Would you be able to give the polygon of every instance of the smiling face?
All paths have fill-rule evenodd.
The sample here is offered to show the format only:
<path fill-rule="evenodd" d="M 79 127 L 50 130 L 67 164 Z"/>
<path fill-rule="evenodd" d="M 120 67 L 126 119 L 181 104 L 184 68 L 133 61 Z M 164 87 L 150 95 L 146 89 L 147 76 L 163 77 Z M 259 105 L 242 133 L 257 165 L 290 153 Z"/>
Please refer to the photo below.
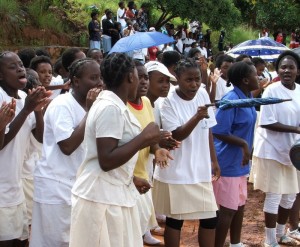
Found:
<path fill-rule="evenodd" d="M 137 69 L 139 81 L 137 92 L 137 96 L 135 97 L 139 98 L 143 96 L 146 96 L 148 91 L 149 83 L 149 78 L 148 73 L 145 67 L 143 66 L 137 66 Z"/>
<path fill-rule="evenodd" d="M 295 60 L 288 56 L 286 57 L 285 57 L 281 60 L 277 71 L 283 85 L 288 88 L 293 89 L 296 78 L 299 73 Z"/>
<path fill-rule="evenodd" d="M 150 81 L 148 93 L 149 94 L 153 95 L 155 97 L 167 97 L 170 87 L 170 78 L 167 76 L 158 71 L 151 71 L 149 74 L 149 79 Z"/>
<path fill-rule="evenodd" d="M 11 52 L 6 52 L 2 57 L 0 61 L 0 80 L 1 86 L 2 86 L 9 89 L 10 90 L 15 91 L 21 89 L 23 89 L 26 85 L 27 81 L 26 76 L 26 71 L 21 60 L 20 59 L 15 53 Z"/>
<path fill-rule="evenodd" d="M 39 79 L 39 80 L 44 87 L 49 86 L 52 79 L 52 68 L 51 64 L 47 63 L 39 63 L 36 68 L 36 72 L 38 73 Z"/>
<path fill-rule="evenodd" d="M 185 100 L 192 100 L 195 96 L 201 84 L 201 74 L 199 69 L 195 67 L 191 67 L 193 68 L 188 68 L 183 71 L 177 76 L 179 88 L 176 91 L 179 96 L 180 97 Z"/>

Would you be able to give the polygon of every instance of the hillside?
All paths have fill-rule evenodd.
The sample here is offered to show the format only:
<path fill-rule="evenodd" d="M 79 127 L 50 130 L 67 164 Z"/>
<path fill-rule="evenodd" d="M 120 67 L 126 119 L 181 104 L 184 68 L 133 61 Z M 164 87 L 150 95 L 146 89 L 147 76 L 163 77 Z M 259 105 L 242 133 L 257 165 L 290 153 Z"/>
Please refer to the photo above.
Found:
<path fill-rule="evenodd" d="M 82 23 L 70 17 L 72 13 L 79 13 L 84 12 L 79 4 L 76 4 L 61 0 L 22 0 L 0 0 L 0 20 L 1 24 L 0 35 L 0 49 L 13 49 L 21 47 L 58 45 L 63 46 L 87 46 L 87 32 L 85 24 Z M 88 13 L 83 14 L 88 15 Z"/>

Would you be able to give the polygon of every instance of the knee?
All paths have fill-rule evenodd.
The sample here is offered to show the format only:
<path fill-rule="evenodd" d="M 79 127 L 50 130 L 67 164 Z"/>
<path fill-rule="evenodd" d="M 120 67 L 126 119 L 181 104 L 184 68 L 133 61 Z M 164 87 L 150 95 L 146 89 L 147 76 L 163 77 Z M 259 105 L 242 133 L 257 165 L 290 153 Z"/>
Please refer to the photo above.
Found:
<path fill-rule="evenodd" d="M 204 229 L 215 229 L 217 224 L 218 219 L 216 218 L 218 217 L 214 217 L 214 218 L 205 219 L 201 219 L 200 222 L 200 227 Z"/>
<path fill-rule="evenodd" d="M 278 214 L 278 209 L 281 198 L 281 195 L 279 194 L 270 193 L 266 193 L 266 197 L 265 199 L 263 211 L 267 213 L 274 214 Z"/>
<path fill-rule="evenodd" d="M 183 220 L 179 220 L 167 217 L 166 218 L 166 226 L 167 226 L 173 229 L 178 230 L 180 231 L 183 225 Z"/>
<path fill-rule="evenodd" d="M 286 194 L 284 195 L 283 195 L 280 202 L 280 206 L 285 209 L 291 209 L 293 206 L 294 200 L 295 202 L 296 194 Z"/>

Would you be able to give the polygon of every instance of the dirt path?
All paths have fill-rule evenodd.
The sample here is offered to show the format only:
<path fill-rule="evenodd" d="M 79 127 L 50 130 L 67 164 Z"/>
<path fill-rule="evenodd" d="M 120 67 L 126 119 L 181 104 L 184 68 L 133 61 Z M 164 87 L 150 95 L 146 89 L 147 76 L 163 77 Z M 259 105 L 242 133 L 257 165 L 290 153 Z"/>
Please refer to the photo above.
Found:
<path fill-rule="evenodd" d="M 245 213 L 243 225 L 242 236 L 242 242 L 248 246 L 253 247 L 259 247 L 263 246 L 264 238 L 264 215 L 262 210 L 263 206 L 264 196 L 262 192 L 253 190 L 252 184 L 248 184 L 248 200 L 245 209 Z M 198 247 L 197 237 L 198 221 L 188 221 L 184 223 L 182 232 L 181 243 L 181 247 Z M 225 246 L 229 246 L 229 239 L 228 239 Z M 163 237 L 155 236 L 160 239 L 161 239 L 163 243 Z M 163 244 L 159 246 L 164 246 Z"/>

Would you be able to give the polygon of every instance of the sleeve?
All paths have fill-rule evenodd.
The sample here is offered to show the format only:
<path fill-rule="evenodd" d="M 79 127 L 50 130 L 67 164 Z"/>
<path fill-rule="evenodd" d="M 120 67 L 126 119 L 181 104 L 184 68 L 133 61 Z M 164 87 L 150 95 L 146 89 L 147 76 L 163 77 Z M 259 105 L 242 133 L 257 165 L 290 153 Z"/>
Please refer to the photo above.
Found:
<path fill-rule="evenodd" d="M 171 131 L 175 130 L 182 125 L 180 122 L 179 118 L 178 118 L 175 110 L 172 106 L 170 100 L 167 98 L 166 98 L 161 109 L 162 123 L 163 129 L 167 131 Z"/>
<path fill-rule="evenodd" d="M 48 119 L 54 134 L 54 138 L 56 143 L 68 139 L 72 134 L 76 126 L 74 126 L 74 121 L 72 112 L 67 106 L 63 105 L 56 105 L 47 110 L 48 111 L 46 116 Z M 47 123 L 47 120 L 45 120 L 45 123 Z"/>
<path fill-rule="evenodd" d="M 269 105 L 262 105 L 260 109 L 260 113 L 258 125 L 266 125 L 273 124 L 277 122 L 278 122 L 277 115 L 277 109 L 276 104 L 273 104 Z M 272 90 L 269 89 L 271 88 L 267 88 L 264 92 L 262 96 L 262 98 L 270 97 L 274 97 L 272 94 Z"/>
<path fill-rule="evenodd" d="M 96 111 L 96 112 L 94 117 L 96 125 L 95 126 L 96 138 L 100 138 L 109 137 L 114 138 L 119 140 L 122 139 L 125 122 L 124 117 L 120 110 L 120 109 L 115 106 L 111 105 L 110 105 Z"/>
<path fill-rule="evenodd" d="M 216 115 L 217 126 L 216 124 L 212 129 L 212 133 L 214 134 L 227 135 L 231 135 L 231 129 L 233 124 L 235 112 L 235 108 L 231 108 L 231 109 L 224 110 L 218 109 Z"/>

